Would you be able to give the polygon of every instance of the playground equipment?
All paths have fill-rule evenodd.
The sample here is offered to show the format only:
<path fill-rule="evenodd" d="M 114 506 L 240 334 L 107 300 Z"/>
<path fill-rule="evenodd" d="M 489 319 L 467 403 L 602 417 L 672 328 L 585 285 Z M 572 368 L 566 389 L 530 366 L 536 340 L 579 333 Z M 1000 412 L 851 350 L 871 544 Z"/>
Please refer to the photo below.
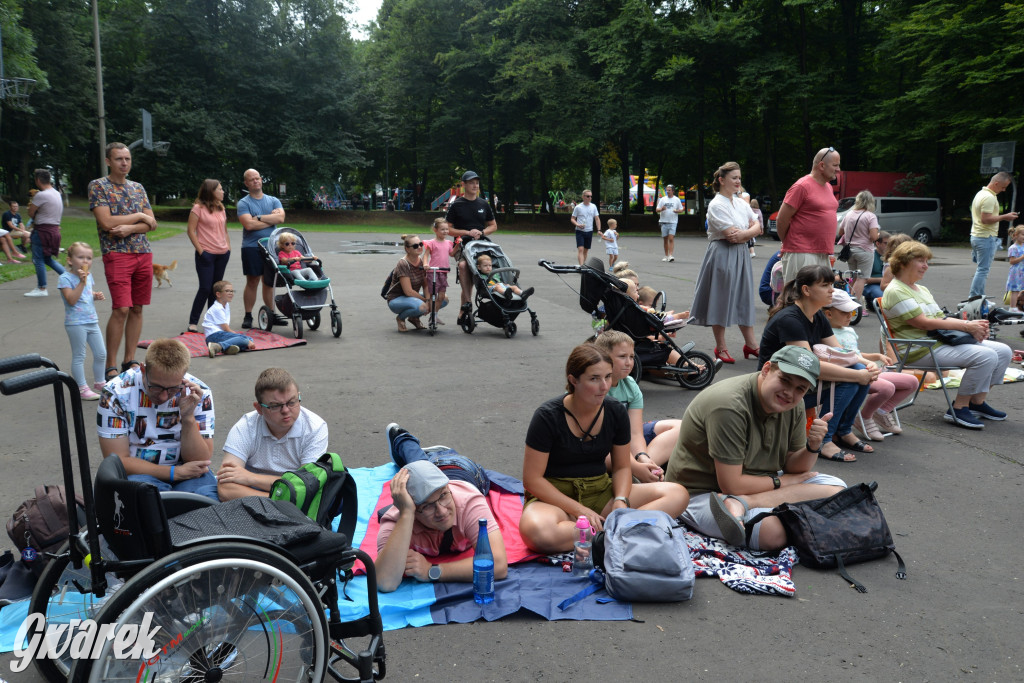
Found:
<path fill-rule="evenodd" d="M 311 183 L 309 188 L 314 207 L 323 210 L 336 210 L 351 209 L 352 205 L 343 192 L 337 183 L 333 183 L 333 190 L 324 185 L 320 185 L 318 188 Z"/>

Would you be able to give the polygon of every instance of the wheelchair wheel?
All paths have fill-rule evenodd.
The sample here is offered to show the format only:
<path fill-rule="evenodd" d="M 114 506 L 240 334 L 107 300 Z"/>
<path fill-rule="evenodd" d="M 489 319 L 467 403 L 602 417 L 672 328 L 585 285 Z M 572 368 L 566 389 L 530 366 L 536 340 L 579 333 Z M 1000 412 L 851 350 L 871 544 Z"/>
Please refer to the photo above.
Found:
<path fill-rule="evenodd" d="M 332 311 L 330 315 L 331 319 L 331 328 L 333 336 L 336 338 L 340 337 L 342 330 L 342 322 L 340 314 L 338 311 Z"/>
<path fill-rule="evenodd" d="M 258 312 L 258 316 L 257 320 L 259 328 L 267 332 L 271 332 L 274 324 L 274 312 L 266 306 L 261 306 Z"/>
<path fill-rule="evenodd" d="M 84 566 L 76 570 L 70 560 L 69 547 L 66 542 L 46 567 L 37 582 L 29 603 L 29 614 L 44 614 L 44 625 L 67 625 L 73 619 L 94 619 L 122 582 L 112 574 L 107 574 L 108 589 L 103 598 L 98 598 L 89 591 L 91 580 L 90 570 Z M 40 674 L 51 683 L 62 683 L 67 681 L 73 660 L 67 647 L 58 659 L 38 658 L 34 660 Z M 30 641 L 36 634 L 43 635 L 46 626 L 31 621 L 26 635 Z M 101 538 L 101 546 L 104 557 L 110 558 L 114 556 Z M 75 630 L 63 636 L 69 643 L 79 631 Z"/>
<path fill-rule="evenodd" d="M 311 316 L 307 320 L 307 325 L 310 330 L 317 330 L 321 322 L 321 316 L 320 312 L 316 312 Z"/>
<path fill-rule="evenodd" d="M 713 360 L 708 354 L 698 351 L 690 351 L 675 363 L 678 370 L 675 374 L 676 379 L 683 388 L 698 390 L 710 385 L 714 378 L 715 373 Z"/>
<path fill-rule="evenodd" d="M 150 631 L 157 625 L 154 657 L 131 660 L 117 659 L 112 640 L 106 640 L 97 660 L 76 660 L 70 679 L 74 681 L 164 681 L 281 680 L 318 683 L 324 679 L 329 648 L 323 607 L 309 578 L 285 557 L 257 545 L 241 543 L 219 543 L 182 550 L 157 561 L 132 578 L 108 601 L 97 618 L 98 624 L 139 625 L 148 618 Z"/>

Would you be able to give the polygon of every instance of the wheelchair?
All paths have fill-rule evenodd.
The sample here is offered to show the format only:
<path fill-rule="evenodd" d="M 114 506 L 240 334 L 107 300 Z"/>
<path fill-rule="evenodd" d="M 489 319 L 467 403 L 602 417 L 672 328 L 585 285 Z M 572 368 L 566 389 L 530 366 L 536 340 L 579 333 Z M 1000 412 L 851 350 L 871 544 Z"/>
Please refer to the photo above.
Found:
<path fill-rule="evenodd" d="M 339 533 L 320 526 L 289 502 L 250 497 L 221 503 L 193 494 L 159 491 L 151 484 L 129 480 L 119 457 L 105 457 L 91 482 L 84 423 L 76 382 L 37 353 L 0 360 L 0 374 L 42 367 L 46 368 L 0 381 L 0 394 L 11 395 L 50 385 L 53 389 L 64 478 L 69 504 L 70 542 L 50 558 L 35 587 L 29 610 L 46 618 L 30 620 L 27 641 L 46 634 L 46 627 L 66 626 L 56 647 L 34 661 L 47 681 L 284 681 L 376 681 L 387 675 L 374 567 L 370 557 L 349 543 L 355 520 L 342 520 Z M 101 633 L 105 627 L 118 633 L 132 627 L 153 634 L 151 652 L 124 651 L 115 638 L 98 639 L 89 656 L 75 658 L 76 648 L 63 645 L 89 640 L 76 620 L 93 619 Z M 348 580 L 358 559 L 366 569 L 369 613 L 346 623 L 339 618 L 339 584 Z M 70 394 L 84 509 L 84 529 L 75 506 L 75 482 L 67 424 L 65 387 Z"/>

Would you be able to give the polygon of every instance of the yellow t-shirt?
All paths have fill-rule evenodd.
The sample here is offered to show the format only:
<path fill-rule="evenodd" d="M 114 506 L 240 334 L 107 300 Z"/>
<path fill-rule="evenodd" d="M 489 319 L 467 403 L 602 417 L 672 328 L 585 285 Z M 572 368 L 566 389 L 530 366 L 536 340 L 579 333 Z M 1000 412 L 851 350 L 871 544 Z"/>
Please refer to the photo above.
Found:
<path fill-rule="evenodd" d="M 999 221 L 991 223 L 982 223 L 982 213 L 999 215 L 999 206 L 997 196 L 993 191 L 986 186 L 977 193 L 971 204 L 972 225 L 971 236 L 976 237 L 993 237 L 998 234 Z"/>

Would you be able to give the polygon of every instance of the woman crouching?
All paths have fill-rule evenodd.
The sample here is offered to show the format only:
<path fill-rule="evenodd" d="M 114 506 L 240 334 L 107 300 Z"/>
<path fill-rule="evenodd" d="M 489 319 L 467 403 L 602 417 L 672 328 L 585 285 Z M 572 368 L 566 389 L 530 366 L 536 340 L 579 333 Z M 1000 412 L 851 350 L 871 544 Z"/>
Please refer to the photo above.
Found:
<path fill-rule="evenodd" d="M 630 466 L 630 425 L 627 413 L 622 404 L 606 397 L 613 381 L 612 362 L 607 352 L 590 343 L 573 348 L 566 365 L 567 394 L 544 402 L 535 412 L 527 433 L 522 479 L 529 496 L 520 521 L 520 533 L 530 548 L 543 553 L 567 552 L 573 548 L 576 519 L 584 515 L 595 530 L 601 530 L 606 516 L 616 508 L 658 509 L 675 518 L 687 507 L 689 496 L 684 487 L 671 483 L 633 484 Z M 605 471 L 605 457 L 611 454 L 612 474 Z"/>

